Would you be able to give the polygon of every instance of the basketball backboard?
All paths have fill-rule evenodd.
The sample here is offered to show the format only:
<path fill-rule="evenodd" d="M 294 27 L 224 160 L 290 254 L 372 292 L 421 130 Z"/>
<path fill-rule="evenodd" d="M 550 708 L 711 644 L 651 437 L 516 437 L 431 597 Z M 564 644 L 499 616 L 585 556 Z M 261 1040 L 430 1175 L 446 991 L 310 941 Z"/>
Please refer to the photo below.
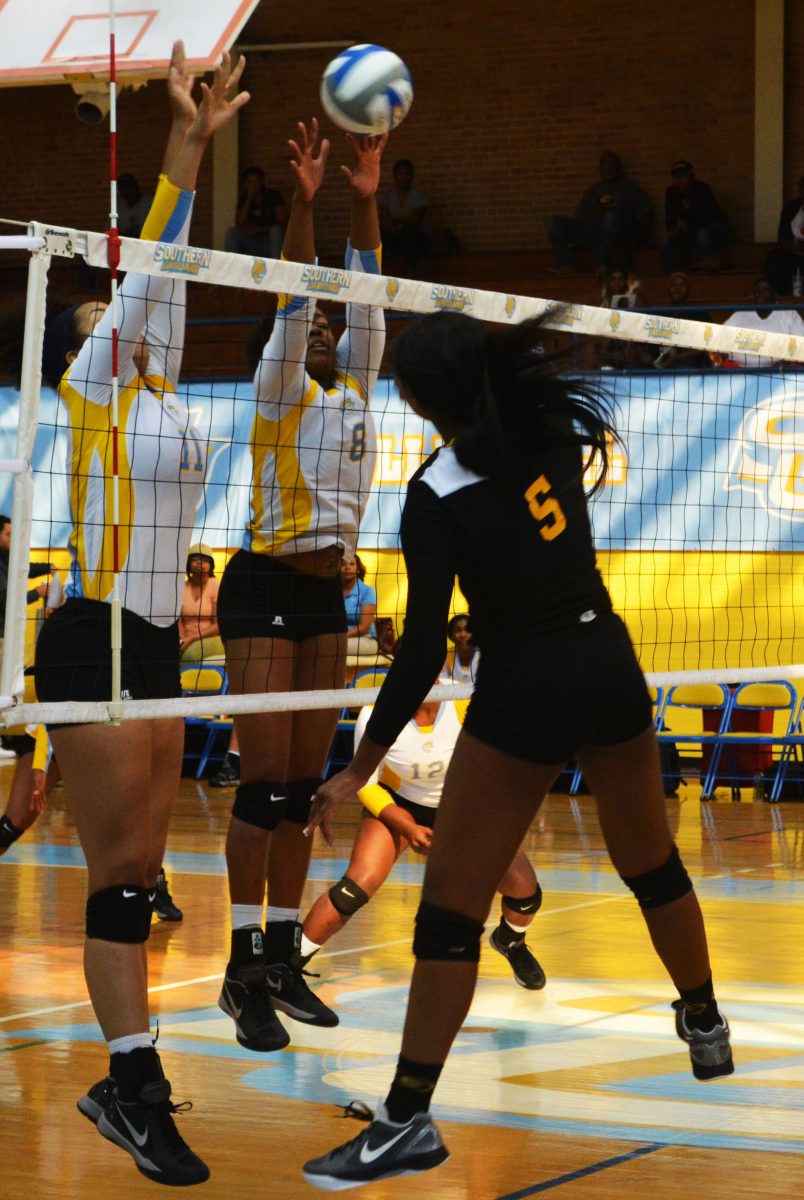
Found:
<path fill-rule="evenodd" d="M 5 0 L 0 0 L 0 86 L 23 86 L 60 83 L 75 76 L 91 76 L 97 79 L 109 79 L 109 0 Z M 116 0 L 116 55 L 118 76 L 124 83 L 127 77 L 149 78 L 166 74 L 173 41 L 184 39 L 189 69 L 200 72 L 208 70 L 232 44 L 260 0 Z"/>

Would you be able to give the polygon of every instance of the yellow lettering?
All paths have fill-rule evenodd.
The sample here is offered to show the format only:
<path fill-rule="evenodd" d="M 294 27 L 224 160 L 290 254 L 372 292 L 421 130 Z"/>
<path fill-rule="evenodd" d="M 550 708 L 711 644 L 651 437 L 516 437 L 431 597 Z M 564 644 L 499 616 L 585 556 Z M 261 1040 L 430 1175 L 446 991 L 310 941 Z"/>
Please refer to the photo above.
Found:
<path fill-rule="evenodd" d="M 546 476 L 541 475 L 529 487 L 523 495 L 528 502 L 530 514 L 538 524 L 540 536 L 546 541 L 551 541 L 558 537 L 566 528 L 567 524 L 566 518 L 558 501 L 550 495 L 551 485 Z"/>

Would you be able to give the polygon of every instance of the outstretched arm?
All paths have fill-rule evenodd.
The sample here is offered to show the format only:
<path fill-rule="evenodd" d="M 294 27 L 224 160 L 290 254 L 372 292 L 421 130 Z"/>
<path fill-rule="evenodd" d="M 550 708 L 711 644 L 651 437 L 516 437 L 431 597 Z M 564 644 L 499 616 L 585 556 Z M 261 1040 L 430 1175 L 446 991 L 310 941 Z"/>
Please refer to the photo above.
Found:
<path fill-rule="evenodd" d="M 303 122 L 298 123 L 299 134 L 296 140 L 288 140 L 294 155 L 290 163 L 295 182 L 290 214 L 284 238 L 282 254 L 284 259 L 295 262 L 313 263 L 316 257 L 314 232 L 313 205 L 315 197 L 323 181 L 330 145 L 327 139 L 322 140 L 316 154 L 318 143 L 318 121 L 312 118 L 309 131 Z"/>
<path fill-rule="evenodd" d="M 347 133 L 347 139 L 354 157 L 354 163 L 351 167 L 343 165 L 341 169 L 348 182 L 352 194 L 350 237 L 350 243 L 355 250 L 377 250 L 381 240 L 376 198 L 380 177 L 380 166 L 383 151 L 387 142 L 388 135 L 356 138 Z"/>

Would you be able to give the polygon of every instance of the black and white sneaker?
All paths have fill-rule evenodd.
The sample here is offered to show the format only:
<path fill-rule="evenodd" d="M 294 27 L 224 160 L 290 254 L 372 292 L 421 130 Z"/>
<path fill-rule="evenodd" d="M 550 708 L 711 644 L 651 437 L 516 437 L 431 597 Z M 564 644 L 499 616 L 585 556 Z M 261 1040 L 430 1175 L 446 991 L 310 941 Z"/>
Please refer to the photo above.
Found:
<path fill-rule="evenodd" d="M 679 1037 L 688 1044 L 693 1074 L 698 1080 L 707 1080 L 732 1074 L 734 1070 L 733 1059 L 730 1044 L 730 1030 L 726 1018 L 718 1011 L 719 1021 L 709 1032 L 696 1029 L 689 1019 L 689 1015 L 682 1000 L 677 1000 L 671 1005 L 675 1011 L 676 1031 Z"/>
<path fill-rule="evenodd" d="M 77 1109 L 96 1126 L 102 1113 L 109 1103 L 115 1086 L 111 1077 L 107 1076 L 89 1088 L 88 1092 L 77 1101 Z"/>
<path fill-rule="evenodd" d="M 305 982 L 303 968 L 289 963 L 275 963 L 267 965 L 267 984 L 269 996 L 274 1007 L 301 1022 L 324 1027 L 333 1027 L 339 1025 L 339 1017 L 321 1001 Z"/>
<path fill-rule="evenodd" d="M 439 1132 L 428 1113 L 416 1114 L 405 1126 L 389 1122 L 384 1106 L 380 1106 L 378 1115 L 365 1130 L 355 1138 L 325 1155 L 307 1162 L 303 1169 L 304 1180 L 322 1190 L 343 1190 L 379 1179 L 421 1172 L 437 1167 L 449 1158 L 449 1153 L 444 1145 Z"/>
<path fill-rule="evenodd" d="M 491 932 L 489 940 L 491 946 L 507 959 L 512 969 L 516 982 L 521 986 L 529 990 L 540 990 L 546 986 L 546 976 L 540 964 L 527 946 L 524 936 L 516 942 L 506 945 L 498 936 L 499 926 Z"/>
<path fill-rule="evenodd" d="M 164 870 L 160 868 L 155 894 L 153 908 L 158 918 L 163 921 L 177 922 L 183 920 L 183 912 L 175 904 L 169 890 Z"/>
<path fill-rule="evenodd" d="M 216 788 L 238 787 L 240 784 L 239 756 L 235 756 L 227 755 L 223 763 L 216 774 L 209 779 L 209 786 Z"/>
<path fill-rule="evenodd" d="M 220 1008 L 234 1020 L 237 1041 L 246 1048 L 259 1052 L 269 1052 L 281 1049 L 289 1044 L 290 1038 L 277 1016 L 269 995 L 266 980 L 266 967 L 262 964 L 241 968 L 236 976 L 227 969 L 218 1003 Z"/>
<path fill-rule="evenodd" d="M 186 1145 L 175 1125 L 172 1114 L 188 1109 L 189 1105 L 174 1105 L 170 1100 L 170 1083 L 164 1079 L 145 1084 L 135 1102 L 122 1102 L 114 1089 L 108 1104 L 98 1119 L 97 1128 L 102 1135 L 129 1153 L 142 1174 L 154 1181 L 173 1186 L 187 1186 L 202 1183 L 210 1177 L 209 1167 Z"/>

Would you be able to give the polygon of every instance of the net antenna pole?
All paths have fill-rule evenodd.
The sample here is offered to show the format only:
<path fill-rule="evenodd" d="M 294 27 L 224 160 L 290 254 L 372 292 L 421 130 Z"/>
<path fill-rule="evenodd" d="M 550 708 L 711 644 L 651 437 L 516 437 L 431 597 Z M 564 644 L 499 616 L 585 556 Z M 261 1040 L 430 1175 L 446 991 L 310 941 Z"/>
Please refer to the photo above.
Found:
<path fill-rule="evenodd" d="M 29 262 L 20 391 L 20 398 L 12 504 L 12 532 L 9 556 L 9 575 L 0 684 L 0 708 L 9 707 L 25 693 L 23 673 L 27 614 L 26 586 L 30 553 L 34 493 L 31 466 L 39 417 L 39 413 L 47 282 L 51 256 L 41 248 L 32 253 Z"/>
<path fill-rule="evenodd" d="M 110 129 L 109 148 L 110 170 L 110 208 L 107 238 L 111 286 L 112 338 L 111 418 L 112 424 L 112 505 L 113 581 L 111 597 L 111 633 L 112 689 L 110 709 L 110 723 L 115 724 L 119 722 L 121 711 L 122 608 L 120 595 L 119 520 L 120 515 L 119 494 L 119 382 L 118 373 L 119 325 L 118 268 L 120 257 L 117 204 L 116 17 L 116 0 L 109 0 L 109 107 Z"/>

